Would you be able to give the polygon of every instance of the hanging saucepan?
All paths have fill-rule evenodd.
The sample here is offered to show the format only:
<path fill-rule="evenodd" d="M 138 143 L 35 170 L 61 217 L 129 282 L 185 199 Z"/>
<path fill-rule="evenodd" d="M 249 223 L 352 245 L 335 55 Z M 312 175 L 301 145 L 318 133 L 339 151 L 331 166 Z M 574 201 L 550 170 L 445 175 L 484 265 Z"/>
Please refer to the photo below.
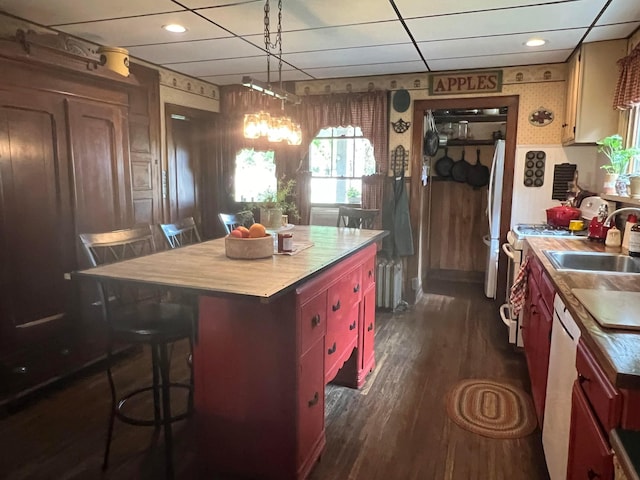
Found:
<path fill-rule="evenodd" d="M 482 187 L 488 185 L 489 181 L 490 172 L 488 167 L 483 165 L 480 161 L 480 149 L 477 149 L 477 159 L 476 164 L 470 167 L 468 174 L 467 182 L 474 187 Z"/>
<path fill-rule="evenodd" d="M 431 110 L 428 110 L 425 117 L 425 125 L 426 131 L 424 136 L 423 149 L 423 153 L 428 156 L 433 157 L 437 152 L 439 144 L 439 136 L 437 131 L 435 127 L 435 122 Z"/>
<path fill-rule="evenodd" d="M 471 167 L 472 167 L 470 163 L 465 160 L 465 152 L 463 148 L 460 160 L 454 163 L 451 169 L 451 176 L 455 181 L 460 182 L 466 182 L 468 177 L 468 173 Z"/>
<path fill-rule="evenodd" d="M 438 159 L 435 164 L 435 169 L 438 176 L 445 178 L 450 177 L 452 168 L 454 162 L 452 158 L 448 156 L 448 148 L 444 148 L 444 156 Z"/>

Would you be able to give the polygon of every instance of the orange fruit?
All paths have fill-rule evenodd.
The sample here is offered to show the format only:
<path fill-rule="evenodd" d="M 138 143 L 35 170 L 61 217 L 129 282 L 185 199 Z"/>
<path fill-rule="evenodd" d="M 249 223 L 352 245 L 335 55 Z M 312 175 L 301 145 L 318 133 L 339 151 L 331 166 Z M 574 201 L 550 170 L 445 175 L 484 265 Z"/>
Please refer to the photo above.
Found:
<path fill-rule="evenodd" d="M 242 234 L 242 238 L 246 238 L 250 237 L 250 233 L 249 229 L 243 226 L 240 226 L 235 229 L 239 230 Z"/>
<path fill-rule="evenodd" d="M 266 235 L 266 230 L 264 226 L 259 223 L 255 223 L 250 226 L 249 231 L 249 237 L 252 238 L 256 238 L 265 237 Z"/>
<path fill-rule="evenodd" d="M 243 238 L 243 233 L 239 229 L 235 229 L 230 232 L 230 236 L 232 237 L 239 238 Z"/>

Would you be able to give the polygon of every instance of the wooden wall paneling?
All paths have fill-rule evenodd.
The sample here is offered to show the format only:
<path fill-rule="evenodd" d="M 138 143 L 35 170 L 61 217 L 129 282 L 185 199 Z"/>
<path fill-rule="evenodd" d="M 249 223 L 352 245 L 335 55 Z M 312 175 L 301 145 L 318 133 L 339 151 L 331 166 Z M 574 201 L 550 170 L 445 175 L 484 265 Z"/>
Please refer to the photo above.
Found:
<path fill-rule="evenodd" d="M 131 226 L 133 217 L 130 160 L 126 108 L 75 100 L 67 100 L 72 163 L 74 174 L 74 204 L 76 233 L 107 231 Z"/>
<path fill-rule="evenodd" d="M 188 116 L 184 119 L 174 119 L 169 112 L 167 116 L 167 150 L 168 168 L 167 172 L 168 182 L 169 212 L 171 222 L 182 218 L 191 216 L 199 220 L 199 198 L 201 176 L 199 148 L 197 131 L 199 122 L 194 118 Z"/>
<path fill-rule="evenodd" d="M 129 89 L 129 114 L 128 118 L 131 162 L 131 179 L 133 210 L 133 220 L 135 224 L 155 224 L 161 222 L 161 176 L 159 142 L 159 113 L 159 81 L 158 72 L 142 66 L 132 65 L 131 70 L 144 87 Z"/>

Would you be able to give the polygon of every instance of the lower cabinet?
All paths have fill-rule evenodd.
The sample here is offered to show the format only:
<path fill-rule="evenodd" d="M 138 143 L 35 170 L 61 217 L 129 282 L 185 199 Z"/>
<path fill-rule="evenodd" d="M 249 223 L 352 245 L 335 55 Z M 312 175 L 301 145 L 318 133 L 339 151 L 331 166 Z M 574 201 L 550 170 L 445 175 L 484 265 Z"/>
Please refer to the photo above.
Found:
<path fill-rule="evenodd" d="M 587 399 L 577 380 L 573 387 L 571 425 L 567 480 L 589 479 L 608 480 L 613 480 L 613 454 L 610 446 L 602 431 L 597 419 L 591 408 Z"/>
<path fill-rule="evenodd" d="M 523 318 L 523 340 L 526 359 L 530 377 L 532 394 L 538 422 L 542 429 L 543 422 L 550 349 L 551 342 L 553 298 L 554 292 L 548 288 L 549 281 L 538 260 L 534 257 L 529 259 L 530 269 L 528 280 L 528 293 L 525 302 Z M 544 287 L 544 295 L 542 291 Z"/>

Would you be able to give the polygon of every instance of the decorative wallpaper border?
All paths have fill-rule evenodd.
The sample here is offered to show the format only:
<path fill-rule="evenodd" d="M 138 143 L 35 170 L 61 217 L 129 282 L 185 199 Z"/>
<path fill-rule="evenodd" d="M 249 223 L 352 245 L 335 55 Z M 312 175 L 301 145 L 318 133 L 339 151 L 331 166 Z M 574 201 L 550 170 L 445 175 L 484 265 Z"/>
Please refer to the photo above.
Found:
<path fill-rule="evenodd" d="M 308 95 L 334 93 L 359 92 L 377 90 L 396 90 L 400 89 L 413 90 L 427 90 L 430 73 L 418 73 L 416 74 L 401 74 L 381 76 L 358 77 L 303 81 L 295 81 L 295 93 L 302 96 Z M 502 68 L 503 85 L 516 84 L 565 81 L 566 77 L 566 63 L 555 64 L 533 65 L 517 67 Z M 500 70 L 499 69 L 472 70 L 475 72 Z M 457 70 L 450 73 L 459 73 L 464 71 Z M 441 75 L 448 72 L 436 72 Z"/>
<path fill-rule="evenodd" d="M 163 69 L 162 67 L 154 66 L 154 68 L 158 69 L 160 76 L 160 84 L 172 88 L 209 98 L 219 99 L 219 88 L 215 85 L 169 70 Z"/>

